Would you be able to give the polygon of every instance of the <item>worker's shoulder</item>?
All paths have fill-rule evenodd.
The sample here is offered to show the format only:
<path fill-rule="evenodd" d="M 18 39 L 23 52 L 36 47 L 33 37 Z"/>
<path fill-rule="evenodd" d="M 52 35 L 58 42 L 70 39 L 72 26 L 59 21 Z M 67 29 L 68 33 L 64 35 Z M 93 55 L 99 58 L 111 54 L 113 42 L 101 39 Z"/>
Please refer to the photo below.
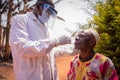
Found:
<path fill-rule="evenodd" d="M 12 19 L 19 20 L 24 20 L 26 18 L 27 14 L 18 14 L 14 16 L 13 15 Z"/>

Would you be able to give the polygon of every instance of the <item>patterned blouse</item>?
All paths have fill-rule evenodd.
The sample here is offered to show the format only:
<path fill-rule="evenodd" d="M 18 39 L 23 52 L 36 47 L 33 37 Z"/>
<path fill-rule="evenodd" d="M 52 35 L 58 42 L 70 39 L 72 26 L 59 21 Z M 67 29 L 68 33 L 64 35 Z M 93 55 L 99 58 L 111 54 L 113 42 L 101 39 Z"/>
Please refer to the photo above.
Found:
<path fill-rule="evenodd" d="M 71 61 L 70 65 L 70 69 L 67 75 L 67 80 L 118 80 L 118 76 L 114 66 L 112 62 L 109 58 L 104 56 L 104 55 L 99 54 L 95 54 L 93 58 L 91 60 L 84 62 L 80 61 L 79 56 L 80 55 L 75 56 L 75 58 Z"/>

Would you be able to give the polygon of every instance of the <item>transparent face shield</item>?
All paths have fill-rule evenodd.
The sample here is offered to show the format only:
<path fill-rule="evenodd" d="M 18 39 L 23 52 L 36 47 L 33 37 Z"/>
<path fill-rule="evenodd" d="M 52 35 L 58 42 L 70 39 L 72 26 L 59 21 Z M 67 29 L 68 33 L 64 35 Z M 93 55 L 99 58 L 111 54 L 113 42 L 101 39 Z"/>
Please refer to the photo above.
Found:
<path fill-rule="evenodd" d="M 42 4 L 41 6 L 44 12 L 45 10 L 46 14 L 47 12 L 49 16 L 50 14 L 48 22 L 45 23 L 46 26 L 52 29 L 55 23 L 57 16 L 57 11 L 52 7 L 50 6 L 52 5 L 46 4 Z"/>
<path fill-rule="evenodd" d="M 47 27 L 51 29 L 53 29 L 54 26 L 57 18 L 57 16 L 50 16 L 49 20 L 46 24 Z"/>
<path fill-rule="evenodd" d="M 46 4 L 42 4 L 41 6 L 43 10 L 50 14 L 50 15 L 55 16 L 57 15 L 57 11 L 52 7 L 50 6 L 52 5 Z"/>
<path fill-rule="evenodd" d="M 49 21 L 48 19 L 47 23 L 45 23 L 46 26 L 52 29 L 53 29 L 54 25 L 56 21 L 56 19 L 60 20 L 65 22 L 66 21 L 62 18 L 58 16 L 57 15 L 57 11 L 52 7 L 50 6 L 52 5 L 47 4 L 43 4 L 41 5 L 40 5 L 45 12 L 47 12 L 50 16 L 49 17 Z"/>

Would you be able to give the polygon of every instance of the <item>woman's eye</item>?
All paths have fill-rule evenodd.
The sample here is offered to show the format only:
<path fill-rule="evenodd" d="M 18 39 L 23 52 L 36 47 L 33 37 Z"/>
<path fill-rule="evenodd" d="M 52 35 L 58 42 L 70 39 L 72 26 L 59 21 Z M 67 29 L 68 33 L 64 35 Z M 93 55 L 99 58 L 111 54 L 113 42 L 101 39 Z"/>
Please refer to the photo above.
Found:
<path fill-rule="evenodd" d="M 80 38 L 76 37 L 75 40 L 78 41 L 79 39 Z"/>

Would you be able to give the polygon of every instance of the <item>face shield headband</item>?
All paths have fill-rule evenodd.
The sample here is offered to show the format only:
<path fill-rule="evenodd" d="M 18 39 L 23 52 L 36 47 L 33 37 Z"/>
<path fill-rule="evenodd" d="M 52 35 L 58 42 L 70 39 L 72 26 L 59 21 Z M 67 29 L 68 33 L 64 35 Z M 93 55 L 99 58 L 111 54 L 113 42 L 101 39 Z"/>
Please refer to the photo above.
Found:
<path fill-rule="evenodd" d="M 53 16 L 56 16 L 57 15 L 57 11 L 48 4 L 42 4 L 41 6 L 43 10 L 49 13 Z"/>

